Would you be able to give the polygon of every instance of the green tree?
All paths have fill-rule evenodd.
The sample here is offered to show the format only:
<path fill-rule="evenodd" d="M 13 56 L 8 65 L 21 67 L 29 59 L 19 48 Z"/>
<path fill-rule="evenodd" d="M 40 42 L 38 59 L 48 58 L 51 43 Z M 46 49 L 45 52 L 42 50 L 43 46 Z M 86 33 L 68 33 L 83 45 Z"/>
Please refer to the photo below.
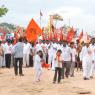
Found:
<path fill-rule="evenodd" d="M 2 27 L 6 27 L 11 30 L 15 30 L 16 28 L 16 26 L 15 25 L 4 22 L 5 23 L 0 23 L 1 28 Z"/>
<path fill-rule="evenodd" d="M 1 17 L 7 13 L 8 11 L 8 10 L 4 5 L 0 7 L 0 17 Z"/>

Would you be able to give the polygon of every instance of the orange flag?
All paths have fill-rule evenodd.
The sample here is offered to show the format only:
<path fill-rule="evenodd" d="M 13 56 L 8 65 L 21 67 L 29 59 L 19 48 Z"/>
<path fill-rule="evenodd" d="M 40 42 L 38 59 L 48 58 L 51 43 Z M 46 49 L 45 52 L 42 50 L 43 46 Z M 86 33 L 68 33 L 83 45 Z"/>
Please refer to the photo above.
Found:
<path fill-rule="evenodd" d="M 41 29 L 38 25 L 34 20 L 35 19 L 32 19 L 29 24 L 26 30 L 26 37 L 29 43 L 30 42 L 35 42 L 37 39 L 38 35 L 41 35 L 42 34 L 42 30 Z"/>
<path fill-rule="evenodd" d="M 82 32 L 80 34 L 78 39 L 79 41 L 80 42 L 83 37 L 83 29 Z"/>
<path fill-rule="evenodd" d="M 57 41 L 61 41 L 63 38 L 62 30 L 60 29 L 55 29 L 55 32 L 54 37 L 56 40 Z"/>
<path fill-rule="evenodd" d="M 74 37 L 75 33 L 74 29 L 72 27 L 69 32 L 68 30 L 67 39 L 68 40 L 66 41 L 71 42 Z"/>

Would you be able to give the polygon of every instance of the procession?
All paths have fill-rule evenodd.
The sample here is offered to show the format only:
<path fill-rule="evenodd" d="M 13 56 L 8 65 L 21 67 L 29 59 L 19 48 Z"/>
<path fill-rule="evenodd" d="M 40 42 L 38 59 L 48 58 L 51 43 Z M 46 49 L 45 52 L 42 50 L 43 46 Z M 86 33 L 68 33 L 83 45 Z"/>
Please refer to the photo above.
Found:
<path fill-rule="evenodd" d="M 51 78 L 46 81 L 48 84 L 50 81 L 50 84 L 63 84 L 64 86 L 64 79 L 65 81 L 69 79 L 71 80 L 70 77 L 72 78 L 76 78 L 76 72 L 81 73 L 82 73 L 81 78 L 83 81 L 91 80 L 93 79 L 94 81 L 95 68 L 94 57 L 95 55 L 94 44 L 95 42 L 93 37 L 90 42 L 88 40 L 86 43 L 82 43 L 81 45 L 81 49 L 80 51 L 78 45 L 74 45 L 76 44 L 74 42 L 68 43 L 66 40 L 58 42 L 54 41 L 42 41 L 40 38 L 33 47 L 26 39 L 20 38 L 19 38 L 17 43 L 15 45 L 13 44 L 8 40 L 4 45 L 1 41 L 0 44 L 0 70 L 2 67 L 2 70 L 7 68 L 10 70 L 7 72 L 11 72 L 13 73 L 12 76 L 8 76 L 8 77 L 12 77 L 13 76 L 14 78 L 18 76 L 18 77 L 20 76 L 24 77 L 25 75 L 27 78 L 27 74 L 23 74 L 26 72 L 26 69 L 35 73 L 32 75 L 28 75 L 33 77 L 33 80 L 30 82 L 33 83 L 35 85 L 37 85 L 42 82 L 43 84 L 43 76 L 46 72 L 47 76 L 51 71 L 52 75 L 52 80 Z M 47 71 L 44 71 L 45 70 Z M 1 74 L 2 76 L 2 73 Z"/>
<path fill-rule="evenodd" d="M 90 9 L 89 4 L 91 4 L 94 8 L 94 0 L 93 3 L 84 1 L 78 1 L 72 0 L 72 2 L 59 0 L 60 2 L 52 0 L 51 2 L 47 0 L 43 1 L 43 3 L 39 1 L 33 0 L 32 1 L 28 0 L 23 2 L 18 0 L 13 2 L 12 0 L 6 1 L 7 0 L 1 1 L 0 2 L 0 95 L 81 95 L 95 95 L 95 85 L 94 87 L 95 79 L 95 32 L 94 27 L 95 29 L 94 22 L 94 9 Z M 85 2 L 87 3 L 85 6 Z M 40 6 L 35 6 L 38 5 Z"/>
<path fill-rule="evenodd" d="M 42 73 L 42 68 L 44 67 L 48 69 L 48 70 L 52 70 L 55 71 L 54 79 L 53 83 L 54 82 L 55 84 L 57 75 L 58 74 L 58 81 L 60 84 L 60 80 L 63 79 L 64 79 L 64 77 L 68 78 L 70 75 L 70 77 L 74 77 L 74 75 L 75 65 L 80 64 L 78 68 L 83 71 L 83 76 L 84 80 L 89 80 L 89 79 L 94 77 L 95 71 L 95 62 L 94 64 L 95 58 L 95 48 L 94 44 L 95 44 L 94 38 L 92 38 L 90 42 L 88 41 L 85 43 L 81 45 L 81 51 L 78 51 L 78 45 L 74 45 L 76 44 L 74 42 L 68 43 L 69 42 L 65 41 L 66 40 L 58 42 L 54 41 L 43 41 L 39 39 L 39 40 L 34 46 L 29 43 L 26 39 L 20 38 L 19 38 L 17 43 L 14 45 L 12 44 L 10 40 L 9 40 L 4 44 L 3 45 L 1 41 L 0 44 L 0 67 L 5 68 L 3 67 L 10 68 L 14 66 L 15 74 L 16 75 L 18 75 L 18 70 L 19 68 L 19 73 L 22 77 L 24 75 L 22 71 L 22 67 L 26 67 L 26 68 L 30 67 L 34 67 L 35 69 L 35 73 L 36 79 L 35 79 L 37 82 L 40 81 L 40 77 Z"/>

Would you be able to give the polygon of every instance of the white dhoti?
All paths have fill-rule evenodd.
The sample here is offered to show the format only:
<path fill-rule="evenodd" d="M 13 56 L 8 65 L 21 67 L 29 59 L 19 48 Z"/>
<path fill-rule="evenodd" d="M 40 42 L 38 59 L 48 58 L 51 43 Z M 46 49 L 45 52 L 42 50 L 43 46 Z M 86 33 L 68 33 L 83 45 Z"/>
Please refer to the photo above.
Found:
<path fill-rule="evenodd" d="M 83 72 L 83 77 L 88 78 L 90 78 L 91 64 L 92 60 L 90 58 L 86 57 L 82 59 L 84 60 L 82 62 Z"/>
<path fill-rule="evenodd" d="M 5 66 L 6 61 L 5 58 L 5 54 L 4 54 L 2 66 L 5 67 L 6 65 Z"/>
<path fill-rule="evenodd" d="M 48 59 L 48 65 L 49 63 L 51 67 L 53 69 L 51 70 L 55 70 L 55 58 L 54 60 L 56 52 L 51 52 L 51 54 L 49 54 Z M 52 62 L 52 66 L 51 64 Z"/>
<path fill-rule="evenodd" d="M 95 72 L 95 63 L 91 63 L 90 75 L 90 76 L 94 77 L 93 76 Z"/>
<path fill-rule="evenodd" d="M 48 56 L 48 63 L 50 66 L 51 68 L 51 64 L 53 61 L 53 56 L 54 55 L 50 54 Z"/>
<path fill-rule="evenodd" d="M 3 56 L 0 56 L 0 67 L 4 66 L 3 65 Z"/>
<path fill-rule="evenodd" d="M 42 69 L 41 68 L 37 69 L 39 68 L 35 69 L 35 77 L 36 81 L 40 81 L 40 80 L 42 73 Z"/>
<path fill-rule="evenodd" d="M 55 61 L 54 57 L 55 59 L 55 54 L 53 55 L 52 64 L 52 70 L 55 70 Z"/>
<path fill-rule="evenodd" d="M 43 51 L 43 58 L 46 64 L 46 55 Z"/>
<path fill-rule="evenodd" d="M 29 66 L 29 54 L 24 54 L 23 57 L 23 65 L 25 66 Z"/>

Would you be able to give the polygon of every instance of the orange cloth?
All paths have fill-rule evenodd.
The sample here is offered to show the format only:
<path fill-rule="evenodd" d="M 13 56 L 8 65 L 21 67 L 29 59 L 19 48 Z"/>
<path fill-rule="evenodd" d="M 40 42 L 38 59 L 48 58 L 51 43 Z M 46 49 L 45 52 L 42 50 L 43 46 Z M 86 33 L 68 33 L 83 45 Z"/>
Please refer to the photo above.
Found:
<path fill-rule="evenodd" d="M 42 66 L 44 68 L 49 68 L 51 66 L 49 64 L 43 63 Z"/>

